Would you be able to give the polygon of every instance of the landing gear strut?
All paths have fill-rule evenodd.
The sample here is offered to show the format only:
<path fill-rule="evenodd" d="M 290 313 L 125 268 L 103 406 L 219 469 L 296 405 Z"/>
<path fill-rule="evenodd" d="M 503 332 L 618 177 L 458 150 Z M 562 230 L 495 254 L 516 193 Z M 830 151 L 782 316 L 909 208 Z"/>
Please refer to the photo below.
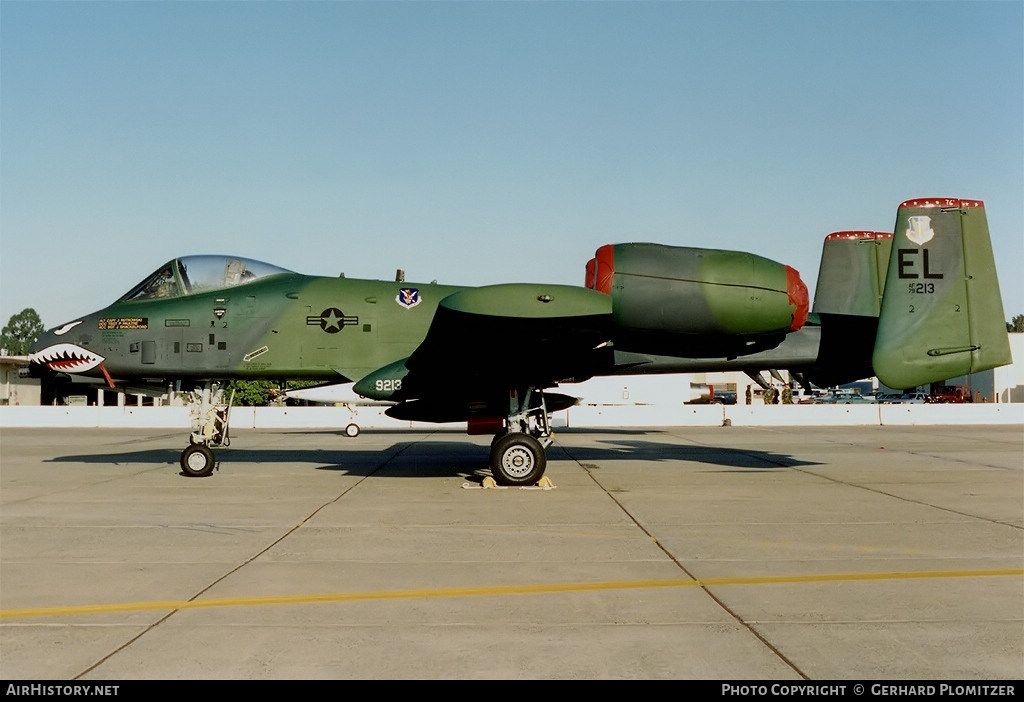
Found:
<path fill-rule="evenodd" d="M 535 485 L 542 477 L 546 469 L 546 448 L 552 443 L 550 427 L 542 390 L 527 387 L 524 391 L 514 390 L 510 392 L 508 417 L 505 431 L 495 435 L 490 452 L 490 466 L 495 482 L 500 485 L 509 486 Z"/>
<path fill-rule="evenodd" d="M 190 445 L 183 450 L 179 462 L 184 474 L 190 477 L 208 477 L 216 469 L 217 464 L 211 447 L 228 446 L 230 442 L 228 431 L 230 408 L 234 395 L 233 391 L 229 403 L 223 404 L 224 392 L 220 385 L 215 384 L 192 393 L 190 412 L 192 423 L 192 432 L 189 437 Z"/>

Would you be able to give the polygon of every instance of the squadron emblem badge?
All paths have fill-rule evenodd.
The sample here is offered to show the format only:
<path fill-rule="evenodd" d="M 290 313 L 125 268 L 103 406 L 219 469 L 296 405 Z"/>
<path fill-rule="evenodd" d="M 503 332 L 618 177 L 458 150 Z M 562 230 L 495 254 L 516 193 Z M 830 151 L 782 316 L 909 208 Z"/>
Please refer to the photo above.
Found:
<path fill-rule="evenodd" d="M 908 218 L 908 227 L 906 233 L 906 237 L 912 242 L 920 246 L 926 243 L 934 238 L 935 233 L 930 224 L 930 216 L 912 216 Z"/>
<path fill-rule="evenodd" d="M 415 288 L 403 288 L 399 290 L 395 299 L 398 304 L 406 309 L 410 309 L 420 304 L 421 298 L 419 290 Z"/>

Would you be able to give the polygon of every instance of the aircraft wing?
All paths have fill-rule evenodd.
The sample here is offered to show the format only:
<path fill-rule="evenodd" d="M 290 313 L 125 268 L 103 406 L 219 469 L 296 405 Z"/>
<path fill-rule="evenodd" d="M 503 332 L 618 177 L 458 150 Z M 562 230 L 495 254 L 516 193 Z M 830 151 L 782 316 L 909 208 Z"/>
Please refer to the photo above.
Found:
<path fill-rule="evenodd" d="M 360 396 L 400 403 L 387 413 L 394 417 L 427 421 L 459 421 L 475 415 L 506 414 L 509 388 L 547 388 L 562 380 L 588 378 L 610 352 L 605 346 L 610 334 L 612 306 L 609 296 L 589 289 L 569 286 L 534 284 L 507 284 L 468 289 L 450 295 L 440 303 L 424 340 L 409 357 L 385 367 L 358 381 L 353 388 Z M 572 405 L 572 399 L 548 396 L 550 409 Z"/>
<path fill-rule="evenodd" d="M 522 405 L 525 396 L 567 380 L 582 380 L 622 369 L 614 354 L 631 351 L 685 357 L 702 364 L 715 355 L 741 356 L 776 347 L 807 318 L 807 290 L 796 272 L 787 266 L 751 254 L 640 243 L 602 246 L 587 267 L 587 287 L 534 284 L 507 284 L 460 290 L 441 300 L 422 343 L 408 357 L 371 373 L 353 386 L 356 394 L 400 403 L 387 412 L 392 417 L 444 422 L 483 416 L 510 416 L 509 404 Z M 545 393 L 549 412 L 573 403 L 571 398 L 557 398 Z"/>

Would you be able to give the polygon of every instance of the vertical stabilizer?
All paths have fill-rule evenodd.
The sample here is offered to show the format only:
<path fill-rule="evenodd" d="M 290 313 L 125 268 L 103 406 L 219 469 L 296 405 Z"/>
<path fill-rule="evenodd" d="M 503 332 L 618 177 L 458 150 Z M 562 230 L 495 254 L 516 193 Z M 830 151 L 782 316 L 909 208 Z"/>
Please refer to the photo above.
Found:
<path fill-rule="evenodd" d="M 842 231 L 829 234 L 824 242 L 813 307 L 813 313 L 875 317 L 879 316 L 887 267 L 892 243 L 892 233 L 861 231 Z"/>
<path fill-rule="evenodd" d="M 828 235 L 824 241 L 814 301 L 813 312 L 818 322 L 818 346 L 815 360 L 801 371 L 808 381 L 823 387 L 848 382 L 873 375 L 871 362 L 893 234 L 868 231 L 838 231 Z"/>
<path fill-rule="evenodd" d="M 1012 361 L 983 201 L 949 198 L 906 200 L 898 209 L 872 361 L 875 374 L 882 383 L 893 388 L 909 388 L 1005 365 Z"/>

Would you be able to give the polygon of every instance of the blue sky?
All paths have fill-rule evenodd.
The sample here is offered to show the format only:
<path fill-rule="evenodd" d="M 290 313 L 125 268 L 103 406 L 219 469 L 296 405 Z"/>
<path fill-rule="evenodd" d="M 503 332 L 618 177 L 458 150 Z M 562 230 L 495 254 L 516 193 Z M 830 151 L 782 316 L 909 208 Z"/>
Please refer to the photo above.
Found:
<path fill-rule="evenodd" d="M 1008 318 L 1024 309 L 1024 2 L 994 2 L 29 2 L 1 0 L 0 21 L 0 321 L 33 306 L 49 328 L 109 303 L 165 261 L 186 254 L 232 253 L 312 274 L 392 279 L 400 267 L 409 281 L 472 285 L 520 281 L 582 284 L 586 262 L 603 243 L 638 241 L 751 251 L 793 265 L 814 292 L 822 239 L 839 230 L 892 231 L 899 202 L 917 197 L 957 197 L 985 200 Z"/>

